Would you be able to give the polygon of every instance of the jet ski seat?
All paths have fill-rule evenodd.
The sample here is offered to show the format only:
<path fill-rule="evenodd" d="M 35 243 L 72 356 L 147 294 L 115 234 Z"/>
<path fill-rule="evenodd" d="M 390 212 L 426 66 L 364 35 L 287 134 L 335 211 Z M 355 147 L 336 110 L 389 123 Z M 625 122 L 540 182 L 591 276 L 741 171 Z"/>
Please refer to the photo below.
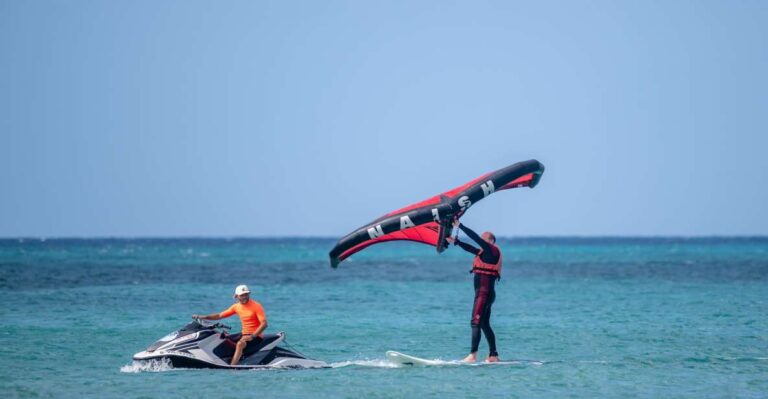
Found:
<path fill-rule="evenodd" d="M 236 346 L 236 344 L 242 336 L 242 333 L 228 334 L 222 333 L 222 338 L 226 338 L 224 342 L 216 348 L 215 352 L 218 356 L 231 358 L 234 353 Z M 280 334 L 265 334 L 261 340 L 254 340 L 248 343 L 243 352 L 243 357 L 245 358 L 258 351 L 263 347 L 273 342 L 281 336 Z"/>

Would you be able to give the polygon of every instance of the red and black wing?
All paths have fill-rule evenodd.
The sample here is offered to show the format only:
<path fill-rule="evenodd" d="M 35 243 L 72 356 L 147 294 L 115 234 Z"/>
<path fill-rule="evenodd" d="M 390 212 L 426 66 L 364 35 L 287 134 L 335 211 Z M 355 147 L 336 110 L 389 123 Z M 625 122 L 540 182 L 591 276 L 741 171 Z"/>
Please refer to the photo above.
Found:
<path fill-rule="evenodd" d="M 423 243 L 437 247 L 438 252 L 442 252 L 446 245 L 445 238 L 451 234 L 451 222 L 462 216 L 471 205 L 497 191 L 521 187 L 534 187 L 538 184 L 545 167 L 535 159 L 511 165 L 505 168 L 481 176 L 463 185 L 443 193 L 387 214 L 341 238 L 329 254 L 332 267 L 336 267 L 341 261 L 371 245 L 388 241 L 405 240 Z"/>

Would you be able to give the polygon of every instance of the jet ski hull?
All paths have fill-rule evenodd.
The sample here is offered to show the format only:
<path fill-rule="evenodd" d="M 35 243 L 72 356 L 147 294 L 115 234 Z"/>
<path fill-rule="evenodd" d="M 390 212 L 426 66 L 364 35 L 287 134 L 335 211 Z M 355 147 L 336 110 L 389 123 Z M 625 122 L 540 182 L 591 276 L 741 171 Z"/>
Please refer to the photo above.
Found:
<path fill-rule="evenodd" d="M 276 334 L 268 334 L 259 342 L 247 346 L 238 365 L 233 366 L 229 364 L 234 353 L 235 347 L 235 342 L 230 335 L 216 329 L 220 324 L 205 326 L 195 321 L 180 329 L 165 336 L 151 345 L 144 351 L 135 354 L 132 359 L 139 361 L 168 361 L 173 368 L 250 369 L 281 368 L 324 368 L 329 366 L 324 362 L 307 358 L 303 355 L 283 346 L 285 334 L 281 332 Z"/>
<path fill-rule="evenodd" d="M 266 365 L 246 365 L 242 364 L 234 366 L 230 365 L 224 365 L 211 363 L 192 357 L 183 356 L 176 354 L 152 355 L 145 352 L 140 352 L 134 355 L 133 360 L 140 361 L 168 361 L 173 368 L 194 369 L 260 369 L 283 368 L 329 368 L 328 364 L 324 362 L 310 359 L 282 359 Z"/>

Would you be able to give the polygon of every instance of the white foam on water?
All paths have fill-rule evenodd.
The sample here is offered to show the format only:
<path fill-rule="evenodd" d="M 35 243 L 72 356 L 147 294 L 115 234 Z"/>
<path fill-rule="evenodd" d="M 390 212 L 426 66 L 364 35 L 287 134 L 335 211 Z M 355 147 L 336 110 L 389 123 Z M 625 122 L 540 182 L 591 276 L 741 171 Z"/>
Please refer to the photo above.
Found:
<path fill-rule="evenodd" d="M 156 359 L 144 361 L 134 361 L 130 364 L 125 365 L 120 368 L 120 372 L 127 373 L 154 372 L 160 372 L 172 370 L 174 369 L 171 364 L 169 359 L 165 358 L 160 359 Z"/>

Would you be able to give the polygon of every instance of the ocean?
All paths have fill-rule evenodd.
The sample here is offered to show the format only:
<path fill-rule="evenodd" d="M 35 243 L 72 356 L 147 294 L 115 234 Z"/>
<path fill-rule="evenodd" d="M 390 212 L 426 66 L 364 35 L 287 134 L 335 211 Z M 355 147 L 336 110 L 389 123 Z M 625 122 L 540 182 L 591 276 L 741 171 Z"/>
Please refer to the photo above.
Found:
<path fill-rule="evenodd" d="M 499 240 L 505 262 L 491 321 L 496 333 L 502 365 L 448 365 L 422 368 L 396 367 L 386 361 L 384 352 L 394 350 L 429 359 L 456 360 L 468 355 L 470 340 L 470 314 L 473 297 L 470 255 L 455 247 L 438 256 L 432 247 L 410 243 L 389 243 L 371 247 L 331 270 L 326 255 L 336 240 L 319 238 L 200 239 L 5 239 L 0 241 L 0 381 L 3 397 L 186 398 L 190 397 L 351 398 L 625 397 L 768 398 L 768 238 L 520 238 Z M 267 311 L 270 332 L 285 331 L 291 345 L 310 357 L 328 362 L 332 368 L 307 370 L 187 370 L 132 362 L 132 355 L 190 320 L 191 313 L 215 313 L 231 305 L 234 286 L 246 283 Z M 486 356 L 488 348 L 482 340 L 479 355 Z M 237 317 L 227 320 L 238 330 Z"/>

